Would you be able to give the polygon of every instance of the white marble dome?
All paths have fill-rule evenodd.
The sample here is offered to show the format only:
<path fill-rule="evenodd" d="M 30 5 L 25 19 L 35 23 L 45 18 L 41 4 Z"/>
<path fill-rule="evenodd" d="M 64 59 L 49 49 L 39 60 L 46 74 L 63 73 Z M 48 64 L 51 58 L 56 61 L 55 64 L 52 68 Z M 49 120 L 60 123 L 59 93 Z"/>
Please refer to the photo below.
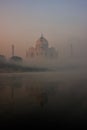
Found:
<path fill-rule="evenodd" d="M 48 42 L 43 36 L 42 34 L 41 36 L 36 42 L 36 48 L 38 48 L 47 49 L 48 47 Z"/>

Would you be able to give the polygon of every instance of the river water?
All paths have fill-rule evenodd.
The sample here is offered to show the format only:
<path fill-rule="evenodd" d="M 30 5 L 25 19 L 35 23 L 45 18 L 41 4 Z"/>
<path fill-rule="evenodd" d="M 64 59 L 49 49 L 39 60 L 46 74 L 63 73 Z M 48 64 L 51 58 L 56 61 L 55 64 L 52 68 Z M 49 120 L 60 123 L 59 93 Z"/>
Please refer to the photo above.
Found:
<path fill-rule="evenodd" d="M 67 71 L 59 71 L 43 72 L 17 73 L 9 73 L 0 74 L 0 119 L 2 122 L 8 122 L 6 123 L 13 122 L 18 123 L 23 122 L 21 123 L 28 122 L 37 122 L 42 121 L 42 122 L 46 121 L 46 123 L 52 122 L 50 123 L 52 123 L 56 122 L 60 124 L 64 122 L 73 123 L 82 122 L 83 120 L 86 121 L 87 107 L 87 71 L 69 70 Z"/>

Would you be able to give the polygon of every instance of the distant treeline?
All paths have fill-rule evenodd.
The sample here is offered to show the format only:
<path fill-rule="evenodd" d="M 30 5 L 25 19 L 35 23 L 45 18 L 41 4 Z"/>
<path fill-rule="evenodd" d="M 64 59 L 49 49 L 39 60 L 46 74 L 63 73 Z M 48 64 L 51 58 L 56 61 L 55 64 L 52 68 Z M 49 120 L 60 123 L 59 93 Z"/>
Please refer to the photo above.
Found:
<path fill-rule="evenodd" d="M 31 67 L 27 66 L 23 66 L 18 64 L 4 63 L 0 63 L 0 72 L 33 72 L 37 71 L 38 72 L 43 71 L 47 71 L 49 69 L 45 68 Z"/>

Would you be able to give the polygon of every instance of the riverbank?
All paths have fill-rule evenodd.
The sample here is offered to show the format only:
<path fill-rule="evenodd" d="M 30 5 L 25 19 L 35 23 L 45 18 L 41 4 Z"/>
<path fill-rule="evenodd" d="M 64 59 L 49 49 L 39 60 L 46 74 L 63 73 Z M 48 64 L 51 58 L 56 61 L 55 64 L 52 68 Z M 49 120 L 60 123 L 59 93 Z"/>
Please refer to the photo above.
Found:
<path fill-rule="evenodd" d="M 11 64 L 7 63 L 9 64 L 0 64 L 0 73 L 10 73 L 19 72 L 17 73 L 22 72 L 34 72 L 45 71 L 49 70 L 46 68 L 42 68 L 38 67 L 40 68 L 37 67 L 25 66 L 23 66 L 19 64 Z"/>

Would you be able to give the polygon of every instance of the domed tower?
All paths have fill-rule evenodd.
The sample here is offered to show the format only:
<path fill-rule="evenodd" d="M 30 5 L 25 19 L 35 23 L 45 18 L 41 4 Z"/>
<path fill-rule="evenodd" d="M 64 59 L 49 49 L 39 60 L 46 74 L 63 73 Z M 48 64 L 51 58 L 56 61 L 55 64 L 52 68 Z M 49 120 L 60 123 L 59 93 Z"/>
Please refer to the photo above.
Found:
<path fill-rule="evenodd" d="M 36 48 L 36 54 L 39 55 L 45 55 L 45 54 L 48 50 L 48 41 L 44 38 L 42 34 L 41 33 L 41 37 L 36 41 L 35 50 Z"/>
<path fill-rule="evenodd" d="M 42 34 L 41 36 L 36 42 L 36 46 L 35 46 L 37 50 L 39 48 L 44 49 L 48 49 L 48 42 L 43 36 Z"/>
<path fill-rule="evenodd" d="M 49 48 L 49 46 L 48 41 L 44 38 L 42 34 L 41 33 L 41 37 L 36 41 L 35 46 L 36 47 L 30 47 L 27 52 L 27 55 L 25 56 L 32 58 L 36 58 L 34 57 L 38 58 L 36 57 L 43 58 L 47 58 L 54 57 L 52 58 L 56 57 L 57 53 L 54 47 Z"/>

